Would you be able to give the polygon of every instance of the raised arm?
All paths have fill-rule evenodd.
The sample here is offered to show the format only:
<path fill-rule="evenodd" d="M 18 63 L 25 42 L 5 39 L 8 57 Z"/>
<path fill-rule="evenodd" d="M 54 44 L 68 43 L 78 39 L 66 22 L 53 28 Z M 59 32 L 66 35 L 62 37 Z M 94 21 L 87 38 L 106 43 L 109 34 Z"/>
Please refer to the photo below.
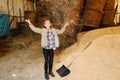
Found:
<path fill-rule="evenodd" d="M 66 28 L 69 24 L 69 22 L 65 22 L 64 26 L 60 29 L 61 30 L 56 29 L 57 34 L 62 34 L 65 30 Z"/>
<path fill-rule="evenodd" d="M 36 27 L 31 23 L 29 19 L 24 20 L 30 25 L 28 26 L 32 29 L 31 30 L 37 33 L 41 33 L 42 31 L 42 29 Z"/>

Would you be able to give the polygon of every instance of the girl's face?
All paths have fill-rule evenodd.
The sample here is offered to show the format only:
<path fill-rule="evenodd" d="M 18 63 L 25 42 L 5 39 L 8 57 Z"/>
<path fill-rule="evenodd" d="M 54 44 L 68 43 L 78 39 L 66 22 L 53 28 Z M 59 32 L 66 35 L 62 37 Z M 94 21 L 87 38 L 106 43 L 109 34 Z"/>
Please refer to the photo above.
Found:
<path fill-rule="evenodd" d="M 44 23 L 44 25 L 48 30 L 51 26 L 51 22 L 48 20 L 47 19 Z"/>

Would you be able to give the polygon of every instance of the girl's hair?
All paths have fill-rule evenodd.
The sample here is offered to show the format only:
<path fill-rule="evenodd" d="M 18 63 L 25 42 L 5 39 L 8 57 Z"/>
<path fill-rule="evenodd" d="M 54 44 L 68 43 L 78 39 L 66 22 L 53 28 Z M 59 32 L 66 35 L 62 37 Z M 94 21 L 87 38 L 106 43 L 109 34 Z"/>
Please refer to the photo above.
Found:
<path fill-rule="evenodd" d="M 42 20 L 42 25 L 45 29 L 44 25 L 46 20 L 49 20 L 51 24 L 50 28 L 51 27 L 52 29 L 52 25 L 51 18 L 47 16 L 45 17 L 43 17 Z"/>

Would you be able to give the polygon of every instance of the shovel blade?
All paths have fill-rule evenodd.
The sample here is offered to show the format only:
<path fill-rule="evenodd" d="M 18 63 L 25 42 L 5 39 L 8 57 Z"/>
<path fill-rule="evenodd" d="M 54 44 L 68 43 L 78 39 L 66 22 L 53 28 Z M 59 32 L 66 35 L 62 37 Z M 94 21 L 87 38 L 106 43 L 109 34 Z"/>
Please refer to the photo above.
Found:
<path fill-rule="evenodd" d="M 58 69 L 55 71 L 62 77 L 63 77 L 67 76 L 70 72 L 70 70 L 64 65 L 63 65 Z"/>

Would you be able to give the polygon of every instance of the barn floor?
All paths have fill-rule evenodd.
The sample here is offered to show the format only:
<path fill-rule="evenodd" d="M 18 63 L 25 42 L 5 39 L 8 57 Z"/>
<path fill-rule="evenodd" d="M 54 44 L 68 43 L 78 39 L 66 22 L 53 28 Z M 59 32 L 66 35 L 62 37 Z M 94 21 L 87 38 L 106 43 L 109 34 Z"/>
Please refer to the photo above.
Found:
<path fill-rule="evenodd" d="M 70 47 L 66 49 L 61 52 L 57 51 L 55 53 L 54 65 L 53 72 L 55 73 L 56 77 L 52 78 L 51 76 L 50 79 L 51 80 L 120 80 L 120 51 L 119 53 L 120 45 L 120 26 L 116 27 L 114 27 L 102 29 L 93 30 L 83 34 L 83 33 L 78 34 L 77 39 L 78 40 L 75 44 Z M 42 49 L 40 46 L 40 37 L 35 37 L 39 35 L 34 35 L 34 38 L 33 36 L 21 37 L 20 36 L 13 39 L 9 38 L 9 40 L 12 40 L 11 44 L 13 44 L 9 47 L 13 48 L 4 53 L 0 53 L 0 54 L 4 54 L 0 57 L 0 80 L 45 80 L 44 77 L 44 71 L 43 67 L 44 61 L 42 50 Z M 55 70 L 59 68 L 62 64 L 69 65 L 71 62 L 71 60 L 75 60 L 73 62 L 69 68 L 71 71 L 71 72 L 68 76 L 64 77 L 60 77 L 56 72 Z M 87 48 L 85 47 L 90 43 L 91 43 Z M 78 57 L 78 58 L 76 57 L 77 55 Z"/>
<path fill-rule="evenodd" d="M 29 44 L 25 43 L 25 40 L 27 40 L 30 38 L 22 38 L 18 37 L 20 38 L 15 38 L 14 43 L 12 45 L 12 50 L 11 48 L 8 52 L 0 53 L 1 57 L 0 55 L 0 80 L 44 80 L 44 70 L 43 68 L 44 60 L 41 45 L 40 47 L 40 42 L 39 38 L 38 40 L 33 39 L 35 40 L 30 39 L 30 41 L 26 41 L 30 43 L 29 48 L 27 45 Z M 59 62 L 59 56 L 60 56 L 59 54 L 55 54 L 54 64 L 58 62 Z"/>

